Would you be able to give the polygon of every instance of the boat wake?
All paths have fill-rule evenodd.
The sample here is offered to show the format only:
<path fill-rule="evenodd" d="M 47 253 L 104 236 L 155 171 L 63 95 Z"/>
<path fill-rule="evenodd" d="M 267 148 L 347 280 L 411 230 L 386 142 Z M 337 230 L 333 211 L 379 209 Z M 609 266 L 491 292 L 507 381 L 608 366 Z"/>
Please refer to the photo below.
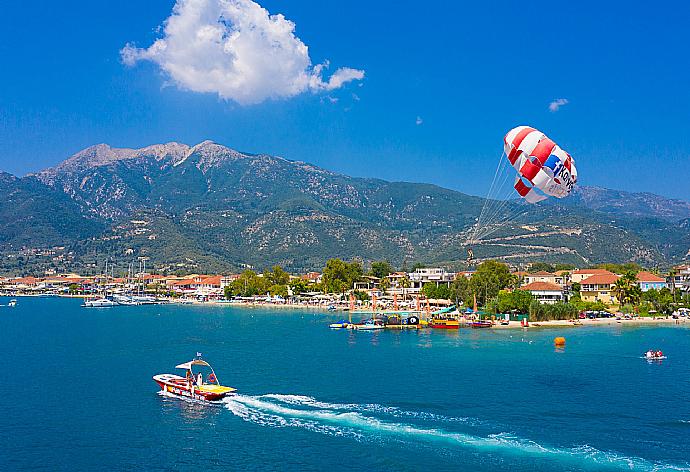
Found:
<path fill-rule="evenodd" d="M 299 428 L 322 434 L 353 439 L 359 441 L 392 441 L 477 450 L 482 452 L 543 458 L 577 468 L 591 469 L 657 471 L 683 470 L 690 471 L 690 464 L 679 466 L 606 452 L 586 445 L 569 448 L 550 447 L 504 432 L 492 434 L 480 434 L 457 431 L 470 428 L 479 429 L 480 422 L 476 419 L 449 417 L 426 412 L 407 411 L 396 407 L 373 404 L 327 403 L 308 396 L 275 394 L 257 395 L 259 396 L 237 395 L 223 399 L 224 406 L 242 420 L 263 426 L 279 428 Z M 429 426 L 430 422 L 441 424 L 443 428 Z"/>

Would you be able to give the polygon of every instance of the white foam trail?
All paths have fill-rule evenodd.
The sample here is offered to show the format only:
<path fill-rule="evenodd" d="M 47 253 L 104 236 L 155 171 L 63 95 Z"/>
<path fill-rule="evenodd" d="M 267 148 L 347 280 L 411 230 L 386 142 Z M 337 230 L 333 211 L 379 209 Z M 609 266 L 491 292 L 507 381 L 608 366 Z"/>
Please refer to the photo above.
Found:
<path fill-rule="evenodd" d="M 331 403 L 319 401 L 312 397 L 300 395 L 272 394 L 260 395 L 259 398 L 274 399 L 286 404 L 334 410 L 355 411 L 371 413 L 383 414 L 399 418 L 411 418 L 447 422 L 452 422 L 478 424 L 480 420 L 464 417 L 452 417 L 421 411 L 409 411 L 394 407 L 376 404 Z"/>
<path fill-rule="evenodd" d="M 343 436 L 358 439 L 383 439 L 387 437 L 413 441 L 442 442 L 450 446 L 457 446 L 509 454 L 518 454 L 549 458 L 598 470 L 603 467 L 613 469 L 654 471 L 679 470 L 690 471 L 690 466 L 681 466 L 647 461 L 641 458 L 629 457 L 602 451 L 587 445 L 573 448 L 561 448 L 549 447 L 506 433 L 493 434 L 485 437 L 383 420 L 369 415 L 380 413 L 409 417 L 426 418 L 422 412 L 405 412 L 396 408 L 373 405 L 342 404 L 322 402 L 308 396 L 270 394 L 258 396 L 235 395 L 224 400 L 226 407 L 243 420 L 269 427 L 296 427 L 334 436 Z"/>

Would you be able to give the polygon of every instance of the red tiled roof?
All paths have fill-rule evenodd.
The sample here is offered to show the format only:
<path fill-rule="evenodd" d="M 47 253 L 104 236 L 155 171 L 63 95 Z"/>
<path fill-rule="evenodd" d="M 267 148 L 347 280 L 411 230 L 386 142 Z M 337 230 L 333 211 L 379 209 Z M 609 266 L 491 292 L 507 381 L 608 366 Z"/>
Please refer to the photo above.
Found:
<path fill-rule="evenodd" d="M 593 275 L 585 279 L 580 283 L 583 285 L 608 285 L 616 283 L 619 278 L 619 276 L 615 274 L 608 272 L 610 273 L 599 274 Z"/>
<path fill-rule="evenodd" d="M 204 285 L 208 285 L 219 286 L 221 285 L 221 280 L 222 276 L 218 275 L 219 276 L 214 276 L 203 278 L 201 279 L 200 283 Z"/>
<path fill-rule="evenodd" d="M 182 286 L 191 285 L 195 283 L 196 282 L 192 279 L 183 279 L 185 280 L 181 280 L 173 281 L 169 284 L 171 285 L 176 286 Z"/>
<path fill-rule="evenodd" d="M 555 291 L 562 292 L 563 288 L 557 284 L 549 282 L 536 281 L 531 283 L 524 286 L 520 287 L 520 290 L 533 291 Z"/>
<path fill-rule="evenodd" d="M 26 284 L 30 285 L 31 284 L 35 284 L 39 282 L 39 279 L 38 279 L 34 277 L 22 277 L 24 278 L 20 278 L 12 280 L 13 283 L 18 284 Z"/>
<path fill-rule="evenodd" d="M 640 282 L 656 282 L 660 283 L 665 282 L 665 279 L 649 272 L 645 271 L 640 271 L 636 276 L 637 280 Z"/>

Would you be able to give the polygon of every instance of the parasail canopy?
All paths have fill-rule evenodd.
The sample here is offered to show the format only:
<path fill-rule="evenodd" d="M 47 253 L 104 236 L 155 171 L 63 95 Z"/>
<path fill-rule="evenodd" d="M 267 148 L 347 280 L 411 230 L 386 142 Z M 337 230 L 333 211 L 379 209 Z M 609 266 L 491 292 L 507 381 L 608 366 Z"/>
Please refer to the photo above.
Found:
<path fill-rule="evenodd" d="M 541 132 L 528 126 L 519 126 L 509 131 L 504 138 L 504 147 L 507 158 L 517 172 L 514 187 L 520 196 L 530 203 L 535 203 L 544 200 L 550 196 L 562 198 L 570 194 L 577 180 L 577 173 L 573 158 L 545 135 Z"/>

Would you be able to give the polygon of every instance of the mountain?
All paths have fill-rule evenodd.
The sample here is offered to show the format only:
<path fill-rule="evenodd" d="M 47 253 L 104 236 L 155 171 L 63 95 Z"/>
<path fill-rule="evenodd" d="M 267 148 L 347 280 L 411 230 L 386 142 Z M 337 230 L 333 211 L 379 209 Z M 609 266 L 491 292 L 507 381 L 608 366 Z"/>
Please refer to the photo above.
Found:
<path fill-rule="evenodd" d="M 576 187 L 568 199 L 562 200 L 563 204 L 574 207 L 584 208 L 606 213 L 615 214 L 622 217 L 631 217 L 646 218 L 653 217 L 673 221 L 690 218 L 690 202 L 662 197 L 651 193 L 634 193 L 597 187 Z"/>
<path fill-rule="evenodd" d="M 397 265 L 421 262 L 461 267 L 471 229 L 485 206 L 485 200 L 433 185 L 348 177 L 302 162 L 269 155 L 244 153 L 207 141 L 194 146 L 176 143 L 159 144 L 139 149 L 120 149 L 101 144 L 85 149 L 55 167 L 22 178 L 0 173 L 0 214 L 5 222 L 0 228 L 3 255 L 22 255 L 22 267 L 81 270 L 99 264 L 106 254 L 123 265 L 136 257 L 148 257 L 158 269 L 173 271 L 233 271 L 250 265 L 260 268 L 279 263 L 293 270 L 320 269 L 328 257 L 387 259 Z M 534 259 L 579 263 L 636 261 L 648 265 L 666 265 L 688 255 L 690 204 L 653 195 L 621 192 L 584 186 L 571 199 L 556 200 L 547 205 L 527 206 L 518 201 L 487 203 L 496 221 L 518 214 L 474 248 L 476 258 L 498 257 L 517 263 Z M 52 246 L 66 246 L 63 252 L 49 258 L 30 255 Z M 15 270 L 20 264 L 0 263 L 0 270 Z"/>

